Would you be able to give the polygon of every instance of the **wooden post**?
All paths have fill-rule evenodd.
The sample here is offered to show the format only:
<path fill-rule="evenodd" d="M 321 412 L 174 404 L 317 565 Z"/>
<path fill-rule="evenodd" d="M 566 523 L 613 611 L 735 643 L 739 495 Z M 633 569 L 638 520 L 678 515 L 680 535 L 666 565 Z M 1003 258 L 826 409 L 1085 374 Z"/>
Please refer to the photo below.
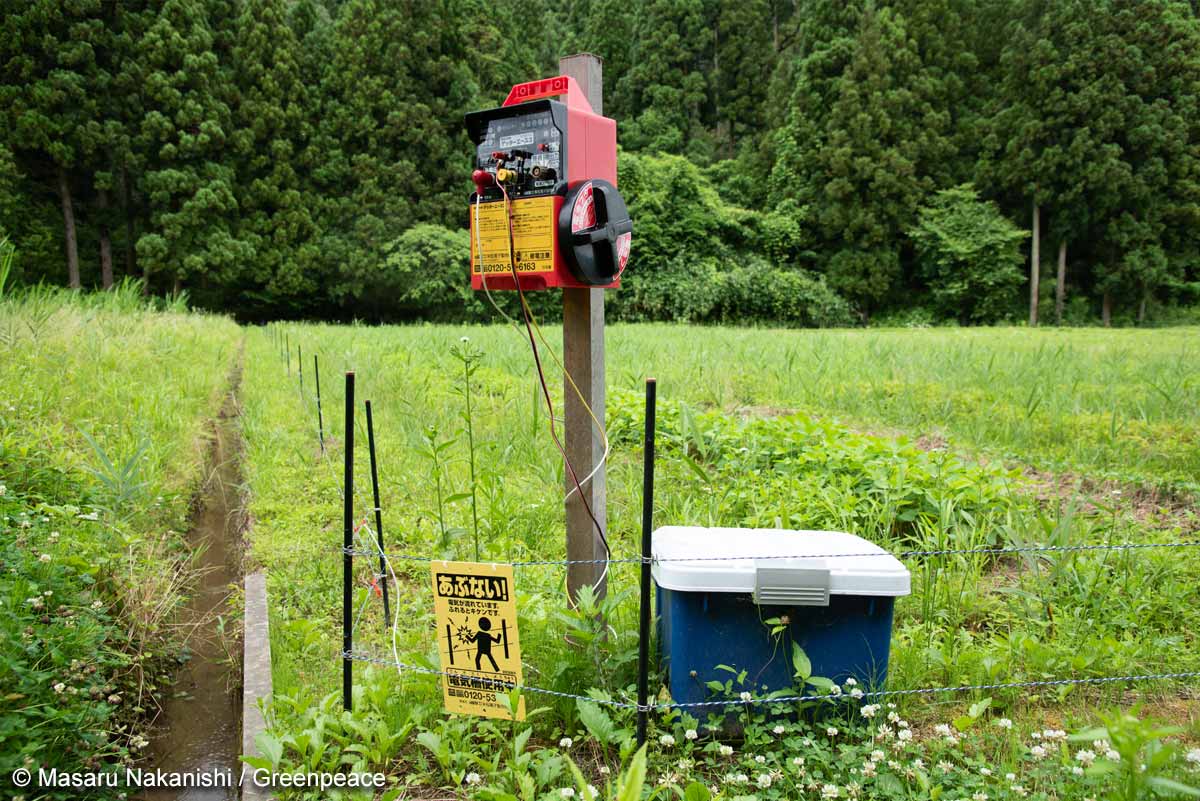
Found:
<path fill-rule="evenodd" d="M 591 288 L 565 288 L 563 292 L 563 331 L 564 365 L 602 426 L 605 420 L 604 290 Z M 566 454 L 581 482 L 595 467 L 603 455 L 603 442 L 590 417 L 569 383 L 565 381 L 564 421 Z M 607 558 L 603 544 L 579 494 L 575 492 L 565 502 L 566 530 L 566 552 L 568 560 L 590 560 Z M 575 81 L 597 114 L 603 114 L 602 60 L 592 54 L 578 54 L 559 59 L 559 72 Z M 591 511 L 601 526 L 607 529 L 605 471 L 602 467 L 583 487 Z M 568 569 L 568 592 L 573 601 L 581 587 L 596 585 L 605 573 L 603 564 L 571 564 Z M 606 583 L 600 583 L 596 590 L 601 597 L 606 593 Z M 569 474 L 566 478 L 568 492 L 574 489 Z"/>

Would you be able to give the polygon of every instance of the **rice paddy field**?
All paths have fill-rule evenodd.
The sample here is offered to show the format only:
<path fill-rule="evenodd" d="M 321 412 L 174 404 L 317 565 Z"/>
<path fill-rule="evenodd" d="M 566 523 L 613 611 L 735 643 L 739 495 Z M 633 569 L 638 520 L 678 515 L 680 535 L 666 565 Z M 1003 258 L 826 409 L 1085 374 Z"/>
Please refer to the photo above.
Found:
<path fill-rule="evenodd" d="M 518 562 L 564 559 L 563 475 L 525 337 L 510 327 L 273 325 L 240 328 L 227 319 L 147 306 L 132 295 L 94 302 L 31 294 L 0 303 L 0 444 L 7 565 L 0 594 L 10 614 L 4 677 L 13 687 L 0 718 L 3 770 L 76 748 L 69 737 L 18 736 L 77 687 L 79 718 L 46 717 L 45 731 L 102 730 L 78 758 L 135 759 L 138 714 L 124 707 L 97 721 L 84 701 L 131 672 L 141 652 L 179 647 L 126 624 L 151 615 L 152 603 L 131 604 L 131 588 L 187 562 L 181 539 L 190 495 L 203 480 L 203 443 L 225 396 L 236 388 L 246 526 L 244 568 L 267 573 L 274 688 L 258 750 L 273 769 L 383 771 L 389 783 L 376 797 L 518 799 L 677 797 L 688 799 L 913 798 L 1146 798 L 1187 792 L 1200 781 L 1200 719 L 1196 677 L 975 689 L 781 707 L 754 703 L 771 692 L 735 669 L 714 697 L 752 699 L 725 716 L 656 711 L 646 752 L 635 754 L 632 710 L 606 705 L 636 698 L 637 565 L 612 564 L 606 596 L 569 608 L 561 565 L 517 567 L 516 582 L 525 684 L 577 697 L 526 694 L 525 723 L 445 715 L 437 676 L 395 668 L 394 662 L 436 669 L 428 559 Z M 1200 539 L 1200 328 L 1131 330 L 987 328 L 819 331 L 616 324 L 608 329 L 608 535 L 615 559 L 636 556 L 640 536 L 642 384 L 651 375 L 659 381 L 657 523 L 850 531 L 896 552 L 1051 546 L 1181 543 Z M 898 690 L 1200 672 L 1200 549 L 1180 548 L 910 556 L 913 593 L 898 601 L 886 688 Z M 374 559 L 355 558 L 355 646 L 376 661 L 356 663 L 354 712 L 341 709 L 343 375 L 356 373 L 356 520 L 372 510 L 362 400 L 373 406 L 393 620 L 384 619 Z M 97 610 L 84 640 L 65 618 L 47 629 L 30 600 L 51 587 L 71 610 Z M 106 655 L 110 683 L 87 678 L 88 648 Z M 563 379 L 548 360 L 555 415 L 561 415 Z M 778 645 L 813 691 L 784 633 Z M 319 361 L 323 416 L 319 436 L 314 357 Z M 170 608 L 153 612 L 152 623 L 170 629 Z M 670 701 L 657 672 L 651 681 L 660 702 Z M 372 549 L 370 524 L 358 533 L 361 550 Z M 837 689 L 844 699 L 865 688 L 848 684 Z"/>

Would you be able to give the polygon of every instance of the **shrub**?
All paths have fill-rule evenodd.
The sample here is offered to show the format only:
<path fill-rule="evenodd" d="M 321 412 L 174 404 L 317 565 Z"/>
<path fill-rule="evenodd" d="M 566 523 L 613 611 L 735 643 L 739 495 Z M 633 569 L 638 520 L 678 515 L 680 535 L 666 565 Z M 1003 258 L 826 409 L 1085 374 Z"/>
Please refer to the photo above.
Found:
<path fill-rule="evenodd" d="M 936 305 L 940 312 L 961 322 L 989 323 L 998 320 L 1007 312 L 1022 281 L 1020 244 L 1028 234 L 1007 220 L 993 203 L 981 201 L 972 185 L 966 184 L 936 193 L 931 204 L 921 209 L 918 224 L 909 232 Z"/>

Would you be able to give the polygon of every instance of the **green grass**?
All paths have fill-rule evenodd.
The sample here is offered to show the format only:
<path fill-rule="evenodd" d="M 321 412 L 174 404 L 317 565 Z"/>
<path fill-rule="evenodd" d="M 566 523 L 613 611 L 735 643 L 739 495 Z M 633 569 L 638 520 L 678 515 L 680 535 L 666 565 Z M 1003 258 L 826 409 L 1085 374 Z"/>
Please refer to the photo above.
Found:
<path fill-rule="evenodd" d="M 1120 494 L 1040 502 L 1019 468 L 1066 473 L 1080 479 L 1115 479 L 1170 489 L 1186 500 L 1198 475 L 1196 330 L 1124 331 L 995 329 L 813 332 L 614 325 L 608 332 L 609 426 L 615 447 L 608 472 L 609 534 L 617 557 L 634 555 L 640 524 L 640 387 L 646 375 L 659 378 L 661 452 L 655 522 L 846 529 L 894 549 L 1172 540 L 1197 527 L 1194 507 L 1163 514 L 1124 508 Z M 278 732 L 322 731 L 345 725 L 329 707 L 339 684 L 342 371 L 357 371 L 357 397 L 374 403 L 388 547 L 423 556 L 474 558 L 474 491 L 483 559 L 563 558 L 562 467 L 546 430 L 546 410 L 539 406 L 526 341 L 507 327 L 379 327 L 287 326 L 291 343 L 305 348 L 305 391 L 312 393 L 311 354 L 320 354 L 328 454 L 320 455 L 312 398 L 300 396 L 294 356 L 290 380 L 270 331 L 249 336 L 243 420 L 254 526 L 250 556 L 268 568 Z M 1199 669 L 1197 583 L 1200 554 L 1146 551 L 1001 561 L 977 557 L 941 557 L 912 563 L 914 594 L 899 603 L 889 686 L 916 687 Z M 563 612 L 564 576 L 557 568 L 526 568 L 517 573 L 527 683 L 558 690 L 629 697 L 635 651 L 635 570 L 618 564 L 611 575 L 607 636 L 597 636 L 592 610 Z M 437 683 L 418 676 L 396 677 L 359 667 L 364 721 L 375 715 L 437 736 L 423 748 L 383 748 L 415 782 L 458 783 L 480 748 L 466 723 L 441 719 Z M 1051 719 L 1091 720 L 1096 707 L 1127 702 L 1126 687 L 1097 690 L 991 694 L 991 710 L 1029 724 Z M 397 653 L 407 662 L 432 665 L 427 565 L 399 561 Z M 356 558 L 356 643 L 383 656 L 393 645 L 378 603 L 368 598 L 371 561 Z M 555 701 L 534 727 L 543 742 L 594 731 L 571 701 Z M 460 360 L 451 352 L 465 335 L 480 352 L 471 387 L 476 478 L 472 484 Z M 907 701 L 905 712 L 926 720 L 960 712 L 982 694 Z M 358 514 L 370 508 L 362 414 L 358 414 Z M 1138 688 L 1144 700 L 1170 697 L 1170 684 Z M 343 753 L 330 733 L 315 760 Z M 561 408 L 561 377 L 554 374 L 551 390 Z"/>
<path fill-rule="evenodd" d="M 0 775 L 27 764 L 72 771 L 114 766 L 138 755 L 147 716 L 170 671 L 178 644 L 173 615 L 186 593 L 188 553 L 184 539 L 192 498 L 203 480 L 209 420 L 217 411 L 237 356 L 240 330 L 228 319 L 150 307 L 133 284 L 110 293 L 82 296 L 62 291 L 36 289 L 8 296 L 0 305 L 0 560 L 0 728 Z M 43 798 L 73 797 L 74 790 L 50 791 Z"/>

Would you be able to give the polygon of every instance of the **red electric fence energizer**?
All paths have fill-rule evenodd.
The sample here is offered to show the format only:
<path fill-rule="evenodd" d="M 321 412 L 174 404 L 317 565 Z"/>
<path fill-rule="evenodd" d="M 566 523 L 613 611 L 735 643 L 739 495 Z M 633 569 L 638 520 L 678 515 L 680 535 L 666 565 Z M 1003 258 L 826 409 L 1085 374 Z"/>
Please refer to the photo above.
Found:
<path fill-rule="evenodd" d="M 566 75 L 515 85 L 501 107 L 466 114 L 466 125 L 475 147 L 473 180 L 477 190 L 471 197 L 471 279 L 473 289 L 513 289 L 532 290 L 559 287 L 617 287 L 628 261 L 633 227 L 624 201 L 617 189 L 616 121 L 596 114 L 578 86 Z M 551 98 L 566 95 L 566 103 Z"/>

